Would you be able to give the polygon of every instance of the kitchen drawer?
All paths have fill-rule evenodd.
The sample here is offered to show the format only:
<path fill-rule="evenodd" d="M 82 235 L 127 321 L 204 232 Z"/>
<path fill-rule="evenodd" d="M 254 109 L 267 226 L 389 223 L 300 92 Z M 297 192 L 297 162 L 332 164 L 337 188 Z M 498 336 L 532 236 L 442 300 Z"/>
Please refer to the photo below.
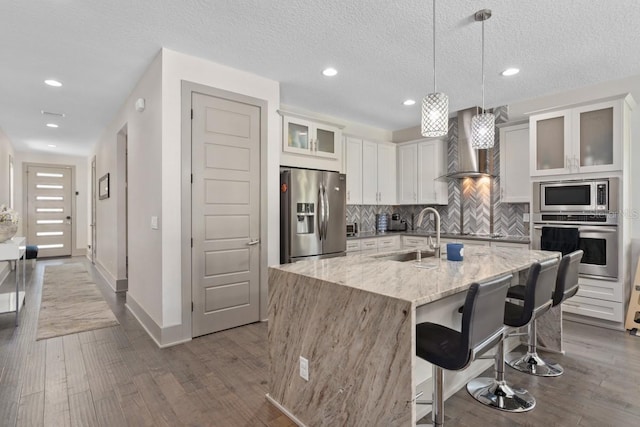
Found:
<path fill-rule="evenodd" d="M 492 241 L 491 243 L 491 247 L 502 248 L 518 249 L 523 250 L 528 250 L 529 248 L 529 244 L 522 243 L 504 242 L 496 241 Z"/>
<path fill-rule="evenodd" d="M 622 283 L 615 281 L 598 280 L 580 277 L 579 280 L 579 288 L 577 296 L 583 297 L 600 299 L 615 302 L 622 303 L 624 299 L 623 294 L 623 287 Z"/>
<path fill-rule="evenodd" d="M 361 244 L 360 240 L 348 240 L 346 243 L 346 251 L 349 252 L 360 251 L 361 249 Z"/>
<path fill-rule="evenodd" d="M 577 295 L 565 301 L 562 305 L 562 310 L 566 312 L 590 317 L 597 318 L 619 323 L 623 321 L 623 304 L 620 302 L 615 302 L 591 298 L 583 297 Z"/>
<path fill-rule="evenodd" d="M 428 238 L 426 237 L 404 236 L 403 235 L 402 242 L 402 247 L 405 248 L 411 248 L 427 246 L 428 244 Z"/>
<path fill-rule="evenodd" d="M 366 239 L 360 239 L 360 250 L 364 251 L 366 250 L 370 251 L 372 250 L 377 251 L 378 245 L 378 239 L 376 238 L 368 238 Z"/>
<path fill-rule="evenodd" d="M 378 250 L 395 250 L 400 249 L 400 236 L 389 236 L 385 237 L 378 238 Z"/>

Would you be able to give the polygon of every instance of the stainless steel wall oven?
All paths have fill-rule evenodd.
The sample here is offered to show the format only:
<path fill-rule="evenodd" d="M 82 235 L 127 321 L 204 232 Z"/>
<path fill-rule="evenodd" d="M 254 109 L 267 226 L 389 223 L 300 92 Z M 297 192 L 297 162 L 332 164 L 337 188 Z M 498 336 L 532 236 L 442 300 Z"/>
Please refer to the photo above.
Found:
<path fill-rule="evenodd" d="M 533 229 L 532 247 L 536 249 L 557 250 L 564 253 L 581 248 L 584 252 L 579 271 L 582 276 L 608 280 L 617 280 L 619 275 L 618 267 L 619 263 L 618 190 L 618 178 L 608 178 L 606 179 L 542 183 L 535 183 L 532 221 Z"/>

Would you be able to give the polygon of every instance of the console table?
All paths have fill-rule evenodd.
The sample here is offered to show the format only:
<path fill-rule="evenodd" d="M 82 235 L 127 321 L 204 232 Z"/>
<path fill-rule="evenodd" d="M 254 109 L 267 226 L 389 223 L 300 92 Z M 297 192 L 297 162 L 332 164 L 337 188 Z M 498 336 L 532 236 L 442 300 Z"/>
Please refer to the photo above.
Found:
<path fill-rule="evenodd" d="M 19 310 L 25 298 L 25 283 L 26 241 L 26 237 L 15 237 L 0 244 L 0 261 L 15 261 L 15 323 L 18 327 L 18 318 Z M 13 298 L 14 293 L 8 294 L 0 294 L 0 313 L 13 311 L 12 309 L 14 301 Z M 20 293 L 20 269 L 18 261 L 22 258 L 22 285 L 23 291 Z"/>

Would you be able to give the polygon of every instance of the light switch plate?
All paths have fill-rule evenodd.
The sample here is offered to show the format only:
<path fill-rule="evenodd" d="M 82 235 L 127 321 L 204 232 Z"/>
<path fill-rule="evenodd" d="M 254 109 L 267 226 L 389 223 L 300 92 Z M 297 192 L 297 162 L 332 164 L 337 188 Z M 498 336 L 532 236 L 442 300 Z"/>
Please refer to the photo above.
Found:
<path fill-rule="evenodd" d="M 158 229 L 158 217 L 156 216 L 152 216 L 151 219 L 151 229 Z"/>
<path fill-rule="evenodd" d="M 299 369 L 300 373 L 300 377 L 304 379 L 305 381 L 309 381 L 309 367 L 308 360 L 300 355 L 300 367 Z"/>

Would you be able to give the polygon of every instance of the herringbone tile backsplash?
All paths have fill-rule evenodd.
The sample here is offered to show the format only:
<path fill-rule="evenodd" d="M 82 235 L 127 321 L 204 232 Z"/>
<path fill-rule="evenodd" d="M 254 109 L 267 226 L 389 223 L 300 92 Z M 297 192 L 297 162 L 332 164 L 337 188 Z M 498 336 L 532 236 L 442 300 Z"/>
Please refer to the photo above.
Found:
<path fill-rule="evenodd" d="M 448 206 L 434 206 L 441 216 L 441 231 L 448 233 L 482 233 L 486 234 L 491 232 L 515 236 L 529 235 L 528 223 L 523 222 L 523 214 L 528 212 L 529 204 L 515 204 L 501 203 L 499 198 L 500 190 L 499 132 L 496 128 L 495 145 L 488 153 L 489 168 L 496 178 L 490 179 L 486 178 L 474 179 L 453 180 L 448 183 Z M 376 214 L 387 213 L 399 213 L 401 217 L 407 221 L 408 226 L 412 229 L 412 221 L 425 206 L 417 205 L 402 205 L 398 206 L 380 205 L 348 205 L 347 210 L 347 222 L 357 222 L 361 231 L 376 231 Z M 457 171 L 457 118 L 449 120 L 448 163 L 448 172 Z M 497 124 L 508 121 L 508 107 L 499 107 L 494 110 Z M 435 230 L 435 221 L 426 218 L 419 229 Z M 493 207 L 493 231 L 491 227 L 491 211 Z M 460 219 L 461 211 L 463 215 L 462 222 Z"/>

